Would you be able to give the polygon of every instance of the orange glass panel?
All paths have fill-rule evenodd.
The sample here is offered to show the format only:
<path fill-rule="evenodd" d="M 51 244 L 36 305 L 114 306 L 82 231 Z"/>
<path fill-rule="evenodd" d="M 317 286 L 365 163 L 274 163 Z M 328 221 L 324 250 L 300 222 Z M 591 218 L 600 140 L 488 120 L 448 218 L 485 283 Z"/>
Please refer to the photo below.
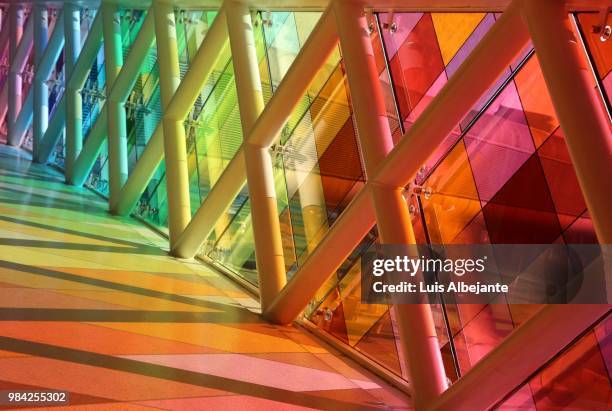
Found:
<path fill-rule="evenodd" d="M 472 173 L 464 146 L 462 142 L 454 147 L 425 184 L 427 190 L 431 189 L 432 193 L 431 197 L 423 196 L 423 204 L 427 226 L 432 243 L 450 243 L 468 224 L 481 210 L 477 192 Z"/>
<path fill-rule="evenodd" d="M 447 65 L 459 49 L 464 43 L 486 14 L 482 13 L 433 13 L 431 14 L 439 45 L 441 54 L 445 65 Z"/>
<path fill-rule="evenodd" d="M 533 57 L 529 60 L 515 77 L 515 82 L 521 101 L 523 108 L 536 148 L 538 148 L 557 128 L 559 124 L 544 79 L 539 63 L 538 59 Z"/>
<path fill-rule="evenodd" d="M 361 304 L 361 263 L 359 258 L 357 261 L 341 281 L 339 287 L 344 309 L 344 314 L 348 337 L 350 345 L 355 345 L 372 326 L 384 315 L 387 310 L 387 306 L 378 304 Z"/>

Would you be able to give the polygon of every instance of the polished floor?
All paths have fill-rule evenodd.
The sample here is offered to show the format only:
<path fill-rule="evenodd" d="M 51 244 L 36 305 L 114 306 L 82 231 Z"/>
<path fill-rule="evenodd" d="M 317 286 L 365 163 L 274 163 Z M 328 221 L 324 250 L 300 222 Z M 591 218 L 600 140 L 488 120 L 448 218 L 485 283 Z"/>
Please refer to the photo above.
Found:
<path fill-rule="evenodd" d="M 90 191 L 66 186 L 60 174 L 48 168 L 31 164 L 24 153 L 3 145 L 0 149 L 0 390 L 65 390 L 70 392 L 70 409 L 131 410 L 186 410 L 221 409 L 225 410 L 328 409 L 340 410 L 407 409 L 407 398 L 300 328 L 267 325 L 258 317 L 255 300 L 227 279 L 201 263 L 167 257 L 167 241 L 133 219 L 112 217 L 106 211 L 106 203 Z"/>

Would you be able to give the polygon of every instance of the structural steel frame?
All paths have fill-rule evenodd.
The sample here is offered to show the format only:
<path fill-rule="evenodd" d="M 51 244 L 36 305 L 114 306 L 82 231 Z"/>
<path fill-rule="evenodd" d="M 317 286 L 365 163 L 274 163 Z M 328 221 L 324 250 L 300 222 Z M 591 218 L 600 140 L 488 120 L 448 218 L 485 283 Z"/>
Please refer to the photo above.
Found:
<path fill-rule="evenodd" d="M 168 176 L 180 184 L 168 190 L 170 241 L 170 254 L 183 258 L 193 258 L 246 182 L 252 201 L 252 215 L 263 316 L 272 323 L 287 324 L 298 318 L 310 300 L 376 223 L 383 243 L 414 243 L 414 237 L 403 193 L 421 165 L 532 39 L 600 243 L 612 244 L 612 198 L 607 194 L 606 177 L 612 174 L 609 121 L 592 88 L 592 72 L 572 36 L 567 7 L 578 2 L 550 0 L 498 2 L 506 10 L 394 148 L 371 50 L 363 2 L 331 1 L 267 105 L 263 105 L 248 4 L 225 0 L 182 81 L 179 73 L 173 9 L 167 2 L 153 0 L 126 61 L 122 61 L 113 19 L 117 11 L 114 2 L 103 2 L 67 79 L 66 91 L 51 121 L 37 125 L 34 160 L 46 164 L 65 126 L 69 159 L 67 183 L 81 186 L 90 172 L 108 135 L 111 191 L 109 207 L 114 214 L 129 215 L 164 157 Z M 355 119 L 369 179 L 286 285 L 270 150 L 315 75 L 339 44 L 347 60 L 345 66 L 355 108 Z M 413 378 L 412 387 L 416 408 L 437 410 L 484 409 L 494 405 L 540 366 L 572 341 L 576 335 L 608 312 L 608 306 L 547 306 L 534 315 L 448 389 L 429 305 L 394 306 L 407 369 Z M 201 90 L 227 46 L 232 50 L 244 142 L 192 218 L 189 203 L 184 123 Z M 124 105 L 156 33 L 158 54 L 169 64 L 159 68 L 163 115 L 131 174 L 127 176 Z M 107 67 L 107 99 L 84 145 L 79 129 L 80 92 L 104 36 Z M 35 81 L 38 85 L 47 80 L 62 48 L 69 23 L 57 25 L 47 44 L 38 44 Z M 18 144 L 32 120 L 32 90 L 15 124 L 10 124 L 9 143 Z M 21 72 L 32 43 L 32 18 L 18 46 L 13 46 L 11 73 Z M 0 94 L 3 101 L 16 99 L 7 83 Z M 8 29 L 3 27 L 0 39 L 8 37 Z"/>

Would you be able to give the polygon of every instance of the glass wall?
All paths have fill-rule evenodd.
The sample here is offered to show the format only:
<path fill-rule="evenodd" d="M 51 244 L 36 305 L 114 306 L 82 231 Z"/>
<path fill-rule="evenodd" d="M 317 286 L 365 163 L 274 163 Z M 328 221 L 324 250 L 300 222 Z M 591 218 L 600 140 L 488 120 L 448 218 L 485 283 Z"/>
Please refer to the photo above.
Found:
<path fill-rule="evenodd" d="M 430 158 L 417 175 L 415 183 L 423 188 L 408 198 L 418 242 L 437 244 L 504 243 L 596 243 L 592 226 L 536 56 L 529 46 Z M 494 14 L 439 13 L 378 14 L 378 21 L 403 129 L 408 130 L 421 113 L 495 21 Z M 393 310 L 385 306 L 360 304 L 360 265 L 358 257 L 368 237 L 337 274 L 334 284 L 320 304 L 309 313 L 309 318 L 321 328 L 395 372 L 402 374 L 397 353 Z M 485 306 L 457 304 L 447 301 L 432 307 L 448 378 L 456 381 L 540 307 L 508 304 L 501 300 Z M 376 241 L 375 229 L 370 235 L 370 243 Z"/>
<path fill-rule="evenodd" d="M 419 170 L 414 182 L 417 190 L 406 193 L 418 243 L 427 244 L 532 243 L 596 243 L 592 224 L 533 48 L 529 44 Z M 272 149 L 278 208 L 287 276 L 292 277 L 366 181 L 341 51 L 338 47 L 317 74 Z M 397 144 L 500 16 L 490 13 L 382 13 L 372 16 L 371 40 L 387 109 L 388 123 Z M 360 256 L 379 240 L 375 226 L 315 296 L 304 316 L 326 332 L 404 378 L 409 378 L 399 361 L 394 310 L 386 305 L 361 305 L 360 284 Z M 200 206 L 243 142 L 232 61 L 228 47 L 223 52 L 185 122 L 192 214 Z M 507 305 L 503 296 L 489 305 L 469 305 L 439 300 L 432 308 L 448 379 L 455 382 L 537 310 L 539 306 Z M 264 101 L 268 103 L 320 16 L 320 12 L 263 12 L 255 14 L 253 22 Z M 211 259 L 257 286 L 257 276 L 248 190 L 244 186 L 211 234 L 199 255 Z M 161 118 L 156 52 L 153 45 L 127 104 L 131 171 Z M 578 352 L 599 353 L 605 365 L 612 361 L 612 355 L 607 347 L 610 321 L 604 322 L 563 354 L 540 373 L 562 379 L 566 368 L 581 378 L 597 368 L 596 385 L 608 380 L 599 363 L 581 364 L 571 359 Z M 589 31 L 595 15 L 579 14 L 575 33 L 582 36 L 596 72 L 592 85 L 601 89 L 602 103 L 609 109 L 611 43 Z M 216 14 L 212 12 L 177 12 L 177 34 L 182 76 L 186 71 Z M 136 214 L 165 231 L 167 223 L 165 166 L 163 161 L 139 202 Z M 503 406 L 521 403 L 534 410 L 551 387 L 533 380 L 523 384 Z M 104 180 L 103 164 L 91 174 Z"/>

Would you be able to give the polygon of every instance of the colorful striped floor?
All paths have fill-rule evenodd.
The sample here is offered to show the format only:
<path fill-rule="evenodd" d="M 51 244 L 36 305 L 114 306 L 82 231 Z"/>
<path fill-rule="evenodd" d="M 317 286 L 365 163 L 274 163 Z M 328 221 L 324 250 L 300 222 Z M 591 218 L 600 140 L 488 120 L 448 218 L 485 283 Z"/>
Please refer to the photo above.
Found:
<path fill-rule="evenodd" d="M 134 219 L 112 217 L 106 211 L 106 202 L 88 190 L 65 186 L 60 174 L 45 167 L 30 164 L 25 153 L 1 145 L 0 150 L 0 390 L 65 390 L 70 392 L 70 406 L 53 409 L 146 410 L 332 409 L 337 410 L 408 409 L 406 397 L 304 331 L 293 327 L 278 327 L 264 323 L 257 314 L 256 303 L 248 294 L 218 273 L 198 262 L 176 260 L 166 255 L 167 241 Z"/>

